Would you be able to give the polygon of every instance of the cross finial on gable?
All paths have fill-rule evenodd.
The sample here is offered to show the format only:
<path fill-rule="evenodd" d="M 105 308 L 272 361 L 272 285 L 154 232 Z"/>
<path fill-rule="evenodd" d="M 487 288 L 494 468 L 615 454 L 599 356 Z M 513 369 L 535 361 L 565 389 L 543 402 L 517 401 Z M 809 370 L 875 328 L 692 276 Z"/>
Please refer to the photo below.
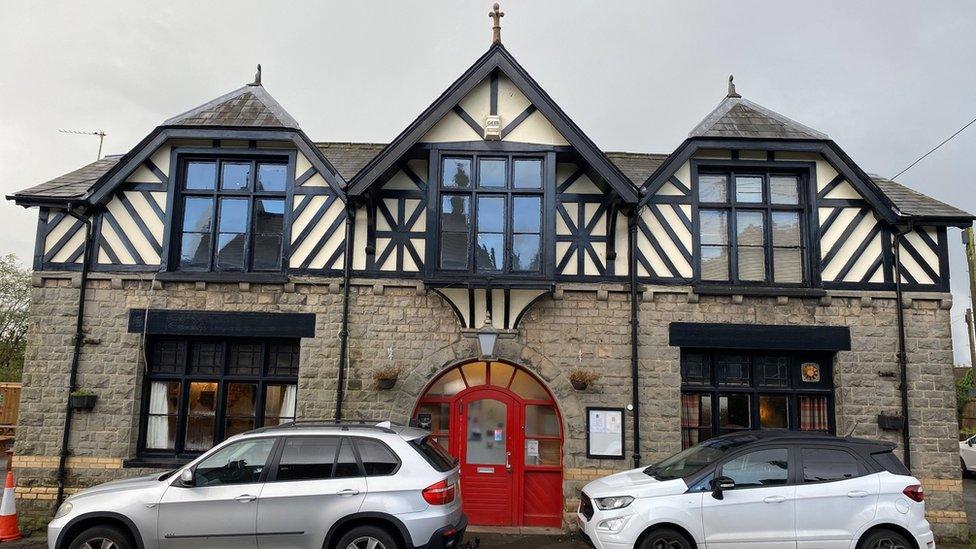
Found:
<path fill-rule="evenodd" d="M 728 89 L 727 98 L 741 98 L 741 95 L 736 92 L 735 85 L 733 81 L 734 79 L 734 75 L 730 75 L 728 81 Z"/>
<path fill-rule="evenodd" d="M 255 86 L 262 86 L 262 69 L 260 63 L 257 66 L 257 71 L 253 82 L 248 85 Z"/>
<path fill-rule="evenodd" d="M 493 6 L 492 11 L 488 14 L 493 20 L 493 24 L 492 29 L 493 33 L 492 44 L 501 44 L 501 33 L 500 18 L 504 16 L 504 12 L 500 12 L 500 5 L 496 2 Z"/>

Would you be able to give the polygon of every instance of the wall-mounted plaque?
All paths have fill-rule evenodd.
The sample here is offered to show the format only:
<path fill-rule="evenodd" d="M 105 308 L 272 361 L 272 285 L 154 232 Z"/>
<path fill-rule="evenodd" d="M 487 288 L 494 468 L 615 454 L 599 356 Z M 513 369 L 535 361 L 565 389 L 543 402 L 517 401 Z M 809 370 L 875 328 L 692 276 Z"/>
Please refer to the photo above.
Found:
<path fill-rule="evenodd" d="M 624 408 L 587 408 L 587 457 L 597 459 L 624 459 L 624 431 L 623 427 L 624 413 Z"/>

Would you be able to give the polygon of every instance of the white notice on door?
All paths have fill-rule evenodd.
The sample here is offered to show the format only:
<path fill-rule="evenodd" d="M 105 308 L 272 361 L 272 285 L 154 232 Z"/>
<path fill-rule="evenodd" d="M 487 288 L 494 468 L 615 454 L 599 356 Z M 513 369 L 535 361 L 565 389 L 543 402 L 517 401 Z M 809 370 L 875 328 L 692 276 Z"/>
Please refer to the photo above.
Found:
<path fill-rule="evenodd" d="M 526 452 L 528 457 L 539 457 L 539 441 L 534 439 L 526 439 Z"/>

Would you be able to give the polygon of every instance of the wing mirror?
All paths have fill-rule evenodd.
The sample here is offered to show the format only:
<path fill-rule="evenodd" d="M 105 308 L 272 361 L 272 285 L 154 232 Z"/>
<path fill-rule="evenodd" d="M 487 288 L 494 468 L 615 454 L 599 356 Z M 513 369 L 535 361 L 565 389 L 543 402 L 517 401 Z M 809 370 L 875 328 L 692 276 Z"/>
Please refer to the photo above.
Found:
<path fill-rule="evenodd" d="M 192 468 L 187 468 L 182 471 L 180 475 L 180 481 L 182 485 L 186 487 L 190 487 L 195 485 L 194 478 L 194 472 Z"/>
<path fill-rule="evenodd" d="M 735 481 L 731 478 L 724 476 L 715 478 L 711 481 L 712 489 L 712 497 L 718 500 L 724 499 L 723 491 L 733 489 L 735 486 Z"/>
<path fill-rule="evenodd" d="M 969 447 L 973 447 L 976 442 L 973 438 L 969 438 L 971 439 L 967 440 L 967 444 Z"/>

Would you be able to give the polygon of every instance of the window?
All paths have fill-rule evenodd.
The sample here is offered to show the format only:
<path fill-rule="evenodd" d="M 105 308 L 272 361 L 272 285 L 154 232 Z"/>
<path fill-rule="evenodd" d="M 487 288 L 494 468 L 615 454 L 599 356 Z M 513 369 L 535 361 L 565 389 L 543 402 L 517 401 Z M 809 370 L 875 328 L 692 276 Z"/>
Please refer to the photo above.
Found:
<path fill-rule="evenodd" d="M 207 450 L 228 437 L 262 426 L 275 425 L 294 420 L 296 407 L 298 342 L 294 340 L 273 340 L 196 338 L 166 338 L 152 338 L 149 343 L 148 368 L 143 408 L 144 436 L 141 448 L 144 453 L 153 455 L 190 456 Z"/>
<path fill-rule="evenodd" d="M 336 437 L 294 437 L 285 437 L 283 450 L 280 458 L 276 477 L 277 481 L 311 480 L 326 479 L 332 478 L 340 439 Z"/>
<path fill-rule="evenodd" d="M 356 443 L 363 466 L 365 470 L 366 476 L 379 476 L 388 475 L 394 473 L 399 466 L 399 460 L 385 444 L 377 440 L 362 438 L 357 438 Z"/>
<path fill-rule="evenodd" d="M 540 273 L 542 269 L 544 175 L 542 158 L 511 156 L 484 155 L 452 156 L 441 158 L 439 225 L 440 243 L 438 265 L 441 270 L 510 274 Z"/>
<path fill-rule="evenodd" d="M 724 282 L 754 284 L 800 285 L 808 281 L 806 275 L 803 178 L 799 174 L 764 171 L 734 171 L 716 172 L 702 170 L 697 179 L 699 209 L 698 213 L 699 277 L 702 282 Z"/>
<path fill-rule="evenodd" d="M 862 475 L 867 471 L 855 457 L 846 451 L 838 449 L 820 448 L 803 448 L 801 452 L 802 458 L 804 483 L 844 480 L 857 477 Z"/>
<path fill-rule="evenodd" d="M 196 487 L 257 483 L 260 478 L 274 444 L 274 438 L 259 438 L 233 443 L 218 451 L 197 465 L 194 472 L 194 482 Z"/>
<path fill-rule="evenodd" d="M 830 366 L 832 359 L 829 354 L 792 352 L 699 351 L 683 348 L 681 356 L 682 391 L 681 408 L 682 444 L 685 449 L 719 434 L 752 429 L 783 429 L 832 432 L 833 387 Z"/>
<path fill-rule="evenodd" d="M 279 271 L 282 266 L 282 249 L 284 225 L 285 195 L 287 179 L 287 163 L 273 160 L 190 159 L 184 162 L 181 181 L 179 241 L 177 263 L 179 269 L 191 271 Z"/>
<path fill-rule="evenodd" d="M 788 484 L 788 449 L 782 448 L 757 450 L 738 456 L 723 464 L 721 468 L 721 475 L 734 479 L 736 488 L 766 487 Z"/>

